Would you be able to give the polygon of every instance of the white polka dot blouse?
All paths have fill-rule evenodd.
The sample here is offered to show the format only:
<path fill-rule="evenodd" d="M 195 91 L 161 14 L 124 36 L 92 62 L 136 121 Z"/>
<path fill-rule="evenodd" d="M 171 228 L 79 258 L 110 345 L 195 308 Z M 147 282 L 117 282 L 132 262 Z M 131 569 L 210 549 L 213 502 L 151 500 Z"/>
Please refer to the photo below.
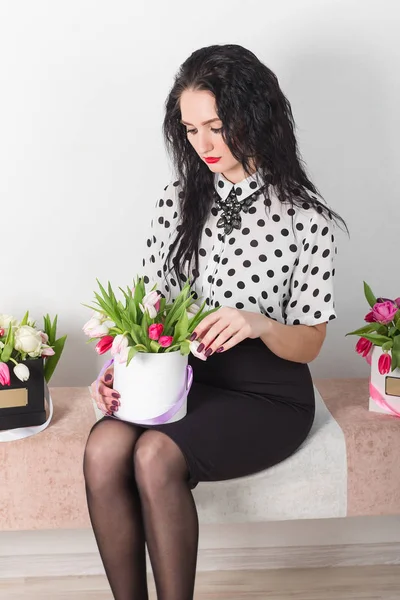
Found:
<path fill-rule="evenodd" d="M 256 173 L 237 184 L 232 184 L 221 174 L 215 174 L 215 201 L 204 227 L 199 247 L 199 272 L 193 288 L 197 304 L 206 301 L 207 307 L 228 306 L 264 314 L 284 324 L 295 324 L 313 325 L 329 321 L 336 317 L 333 293 L 334 259 L 336 252 L 334 224 L 326 209 L 325 216 L 304 200 L 299 207 L 280 202 L 270 186 L 267 199 L 262 192 L 264 183 Z M 168 274 L 164 264 L 170 245 L 175 238 L 180 221 L 179 198 L 180 187 L 177 181 L 165 187 L 163 198 L 157 200 L 146 240 L 146 251 L 142 262 L 145 281 L 151 287 L 156 283 L 159 290 L 171 301 L 178 295 L 180 288 L 173 270 Z M 181 273 L 181 282 L 194 279 L 195 272 L 185 262 L 185 272 Z M 239 204 L 243 204 L 246 208 L 239 211 Z"/>

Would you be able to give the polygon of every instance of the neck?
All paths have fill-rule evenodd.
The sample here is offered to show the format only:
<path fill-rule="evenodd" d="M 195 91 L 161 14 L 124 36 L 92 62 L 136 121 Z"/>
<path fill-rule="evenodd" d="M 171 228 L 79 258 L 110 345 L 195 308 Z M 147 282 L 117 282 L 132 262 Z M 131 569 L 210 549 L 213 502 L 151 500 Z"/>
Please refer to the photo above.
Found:
<path fill-rule="evenodd" d="M 251 165 L 249 173 L 245 172 L 242 166 L 238 163 L 235 167 L 226 172 L 222 173 L 225 178 L 231 183 L 235 184 L 239 183 L 255 173 L 257 170 L 253 162 Z"/>

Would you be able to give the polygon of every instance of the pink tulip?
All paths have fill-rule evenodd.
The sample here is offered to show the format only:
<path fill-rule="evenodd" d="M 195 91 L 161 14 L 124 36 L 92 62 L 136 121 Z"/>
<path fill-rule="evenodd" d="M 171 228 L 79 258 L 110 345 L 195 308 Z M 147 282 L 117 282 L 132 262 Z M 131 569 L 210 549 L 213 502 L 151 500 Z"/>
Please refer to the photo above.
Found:
<path fill-rule="evenodd" d="M 156 318 L 160 305 L 161 295 L 157 291 L 153 290 L 144 296 L 142 301 L 139 305 L 143 313 L 147 311 L 151 319 L 152 318 Z"/>
<path fill-rule="evenodd" d="M 356 345 L 356 352 L 363 356 L 364 357 L 366 357 L 370 351 L 372 346 L 372 342 L 363 337 L 361 337 L 358 341 Z"/>
<path fill-rule="evenodd" d="M 161 324 L 153 324 L 149 326 L 148 331 L 149 338 L 152 340 L 158 340 L 160 337 L 162 333 L 164 328 L 163 324 L 159 323 Z"/>
<path fill-rule="evenodd" d="M 96 345 L 95 348 L 96 352 L 100 355 L 101 355 L 107 352 L 112 347 L 113 341 L 114 340 L 113 336 L 103 336 Z"/>
<path fill-rule="evenodd" d="M 378 364 L 378 369 L 381 375 L 384 375 L 390 372 L 391 366 L 391 357 L 388 353 L 384 353 L 379 357 Z"/>
<path fill-rule="evenodd" d="M 114 358 L 117 355 L 122 353 L 127 348 L 129 343 L 128 339 L 125 335 L 119 334 L 114 338 L 111 349 L 111 354 Z"/>
<path fill-rule="evenodd" d="M 158 341 L 161 346 L 163 347 L 167 347 L 171 346 L 173 338 L 173 336 L 161 336 Z"/>
<path fill-rule="evenodd" d="M 395 299 L 394 302 L 400 310 L 400 297 L 399 297 Z"/>
<path fill-rule="evenodd" d="M 10 386 L 10 373 L 9 368 L 7 364 L 3 362 L 0 362 L 0 385 L 5 386 Z"/>
<path fill-rule="evenodd" d="M 398 308 L 393 302 L 389 301 L 384 302 L 375 304 L 372 310 L 375 321 L 379 323 L 386 324 L 390 323 L 393 319 L 395 315 L 398 310 Z"/>
<path fill-rule="evenodd" d="M 43 344 L 47 344 L 48 342 L 48 335 L 45 333 L 41 331 L 39 331 L 39 333 L 42 339 Z"/>
<path fill-rule="evenodd" d="M 42 349 L 41 356 L 44 357 L 48 357 L 53 356 L 55 355 L 55 351 L 51 347 L 47 346 L 43 346 Z"/>
<path fill-rule="evenodd" d="M 373 311 L 372 310 L 365 316 L 364 320 L 369 323 L 375 322 L 374 315 Z"/>
<path fill-rule="evenodd" d="M 0 337 L 3 337 L 5 334 L 5 330 L 4 328 L 0 328 Z"/>

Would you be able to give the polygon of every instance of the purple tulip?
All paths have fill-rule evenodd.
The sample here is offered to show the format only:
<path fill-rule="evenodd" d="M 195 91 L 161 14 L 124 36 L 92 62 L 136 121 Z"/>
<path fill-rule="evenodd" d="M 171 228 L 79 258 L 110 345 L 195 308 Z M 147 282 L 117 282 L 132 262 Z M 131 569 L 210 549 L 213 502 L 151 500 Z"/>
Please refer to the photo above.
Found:
<path fill-rule="evenodd" d="M 383 302 L 378 302 L 374 305 L 372 310 L 374 319 L 377 323 L 386 324 L 390 323 L 393 319 L 399 308 L 391 301 L 385 301 Z"/>

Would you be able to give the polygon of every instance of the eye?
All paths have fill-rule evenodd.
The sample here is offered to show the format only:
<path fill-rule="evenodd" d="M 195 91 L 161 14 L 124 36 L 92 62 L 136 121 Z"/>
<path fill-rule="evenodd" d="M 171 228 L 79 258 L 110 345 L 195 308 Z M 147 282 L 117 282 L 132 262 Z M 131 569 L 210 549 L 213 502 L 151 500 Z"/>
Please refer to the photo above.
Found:
<path fill-rule="evenodd" d="M 193 129 L 189 130 L 189 128 L 186 132 L 187 134 L 191 133 L 192 134 L 196 133 L 196 129 Z"/>
<path fill-rule="evenodd" d="M 211 128 L 211 131 L 214 133 L 221 133 L 222 131 L 222 127 L 218 128 Z"/>

